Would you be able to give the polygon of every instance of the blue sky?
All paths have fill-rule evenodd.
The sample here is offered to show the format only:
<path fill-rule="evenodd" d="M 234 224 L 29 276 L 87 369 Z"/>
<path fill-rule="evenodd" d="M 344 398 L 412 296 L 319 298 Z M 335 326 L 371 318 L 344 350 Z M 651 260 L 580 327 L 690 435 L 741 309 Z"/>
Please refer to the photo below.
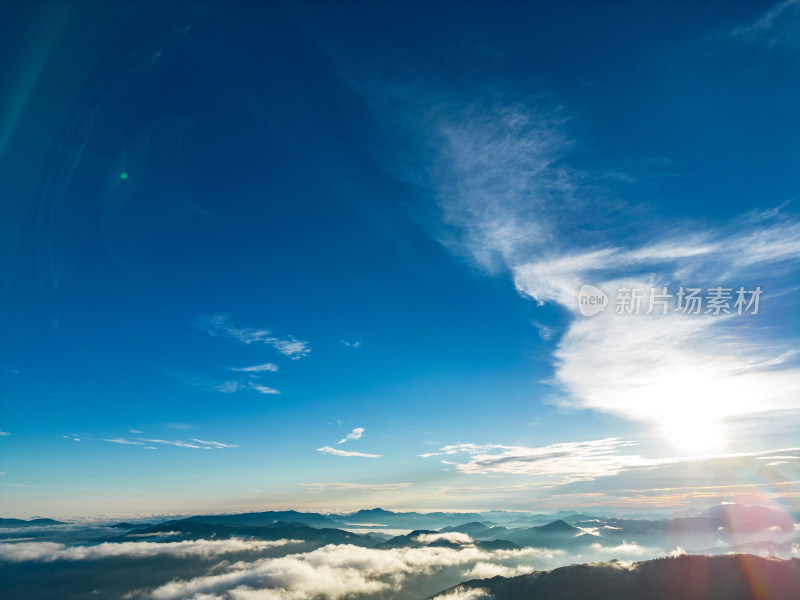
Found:
<path fill-rule="evenodd" d="M 336 4 L 114 3 L 114 8 L 91 4 L 10 2 L 3 9 L 0 51 L 7 65 L 0 88 L 0 397 L 0 493 L 8 516 L 185 512 L 266 508 L 342 510 L 371 506 L 390 508 L 555 510 L 566 508 L 666 510 L 730 500 L 798 507 L 800 382 L 798 297 L 800 116 L 797 112 L 800 4 L 713 2 Z M 757 314 L 681 314 L 617 315 L 615 289 L 636 288 L 763 290 Z M 578 313 L 578 289 L 589 283 L 609 294 L 608 310 L 589 319 Z"/>

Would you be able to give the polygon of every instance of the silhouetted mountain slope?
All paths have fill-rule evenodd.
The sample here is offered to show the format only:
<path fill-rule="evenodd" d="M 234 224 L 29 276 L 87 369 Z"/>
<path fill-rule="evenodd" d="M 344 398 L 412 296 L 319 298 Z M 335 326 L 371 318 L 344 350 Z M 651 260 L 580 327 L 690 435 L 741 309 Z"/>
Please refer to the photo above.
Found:
<path fill-rule="evenodd" d="M 461 546 L 461 544 L 454 543 L 443 539 L 428 543 L 416 541 L 419 537 L 428 535 L 432 536 L 441 532 L 430 530 L 414 530 L 408 534 L 396 536 L 378 545 L 377 548 L 382 549 L 399 548 L 413 546 L 439 546 L 457 548 Z"/>
<path fill-rule="evenodd" d="M 544 534 L 563 534 L 576 535 L 580 533 L 579 529 L 559 519 L 550 523 L 540 526 L 529 528 L 528 531 L 535 531 Z"/>
<path fill-rule="evenodd" d="M 448 539 L 447 533 L 464 533 L 462 532 L 440 532 L 428 530 L 416 530 L 405 535 L 397 536 L 378 545 L 376 548 L 383 549 L 430 546 L 435 547 L 460 548 L 464 547 L 465 542 Z M 477 547 L 484 550 L 507 550 L 519 548 L 516 544 L 505 540 L 483 541 L 478 541 L 470 542 L 465 540 L 467 544 L 473 544 Z M 437 537 L 443 535 L 445 537 Z"/>
<path fill-rule="evenodd" d="M 768 540 L 749 542 L 729 547 L 707 549 L 697 554 L 716 554 L 732 552 L 776 556 L 786 558 L 797 556 L 800 549 L 800 537 L 796 537 L 782 542 Z"/>
<path fill-rule="evenodd" d="M 392 518 L 399 514 L 379 508 L 375 508 L 373 509 L 362 509 L 347 516 L 348 519 L 354 521 L 361 521 L 371 519 Z"/>
<path fill-rule="evenodd" d="M 168 534 L 176 540 L 191 539 L 225 539 L 244 535 L 241 529 L 233 526 L 192 521 L 187 519 L 166 522 L 130 531 L 115 539 L 115 541 L 128 541 L 153 534 Z M 279 538 L 260 538 L 264 539 L 281 539 Z"/>
<path fill-rule="evenodd" d="M 380 524 L 391 528 L 414 529 L 436 529 L 446 526 L 452 526 L 471 521 L 477 521 L 481 519 L 481 515 L 474 513 L 454 513 L 434 512 L 430 513 L 402 512 L 397 513 L 378 508 L 366 510 L 360 510 L 349 515 L 336 516 L 342 521 L 349 524 Z"/>
<path fill-rule="evenodd" d="M 749 506 L 738 504 L 720 504 L 703 511 L 702 515 L 707 517 L 742 525 L 748 524 L 762 528 L 773 526 L 777 526 L 784 527 L 793 523 L 793 517 L 783 512 L 764 507 L 754 506 Z"/>
<path fill-rule="evenodd" d="M 127 530 L 135 529 L 139 529 L 151 526 L 153 524 L 147 523 L 134 524 L 127 522 L 122 522 L 110 526 L 113 528 L 122 529 L 129 529 Z"/>
<path fill-rule="evenodd" d="M 531 600 L 536 599 L 559 600 L 619 600 L 624 599 L 647 600 L 797 600 L 800 596 L 800 559 L 789 560 L 767 559 L 750 555 L 729 555 L 725 556 L 684 556 L 642 562 L 629 567 L 616 563 L 602 563 L 590 565 L 576 565 L 510 578 L 496 577 L 489 579 L 468 581 L 445 592 L 461 588 L 485 589 L 497 600 Z"/>
<path fill-rule="evenodd" d="M 592 529 L 598 541 L 635 541 L 641 545 L 649 545 L 669 549 L 679 546 L 698 549 L 723 547 L 720 543 L 730 545 L 771 540 L 779 543 L 795 533 L 795 517 L 779 511 L 761 507 L 752 507 L 734 504 L 725 504 L 715 506 L 696 515 L 659 520 L 608 518 L 599 517 L 571 522 L 585 528 Z"/>
<path fill-rule="evenodd" d="M 201 522 L 246 526 L 267 526 L 276 522 L 299 523 L 312 527 L 321 528 L 333 528 L 346 526 L 341 522 L 317 513 L 305 513 L 292 510 L 288 511 L 272 511 L 236 514 L 206 515 L 193 516 L 188 519 Z"/>
<path fill-rule="evenodd" d="M 40 518 L 28 520 L 9 518 L 0 518 L 0 527 L 4 527 L 8 528 L 17 527 L 45 526 L 60 525 L 67 523 L 47 518 Z"/>
<path fill-rule="evenodd" d="M 289 523 L 277 522 L 266 526 L 232 525 L 217 523 L 208 523 L 191 519 L 181 519 L 134 530 L 114 539 L 113 541 L 129 541 L 153 534 L 169 534 L 169 541 L 196 539 L 226 539 L 234 537 L 251 538 L 262 540 L 276 540 L 285 539 L 300 540 L 317 544 L 350 544 L 368 547 L 374 546 L 377 542 L 369 536 L 364 536 L 332 528 L 319 529 L 299 523 Z"/>
<path fill-rule="evenodd" d="M 470 522 L 459 525 L 444 527 L 439 530 L 442 532 L 456 532 L 465 533 L 473 537 L 483 534 L 488 528 L 487 526 L 479 522 Z"/>
<path fill-rule="evenodd" d="M 502 526 L 494 526 L 488 528 L 484 531 L 475 536 L 481 539 L 487 540 L 502 539 L 509 531 L 513 531 L 510 528 Z"/>
<path fill-rule="evenodd" d="M 479 513 L 480 515 L 479 521 L 484 522 L 490 521 L 490 522 L 509 527 L 520 527 L 525 528 L 546 523 L 558 518 L 562 518 L 568 521 L 564 515 L 569 514 L 575 514 L 562 511 L 555 514 L 539 514 L 511 511 L 501 511 L 493 510 Z"/>
<path fill-rule="evenodd" d="M 619 531 L 623 531 L 630 534 L 664 534 L 669 528 L 669 521 L 665 520 L 631 519 L 626 519 L 611 518 L 603 520 L 606 525 L 615 528 Z"/>
<path fill-rule="evenodd" d="M 722 504 L 703 511 L 699 516 L 693 517 L 674 518 L 669 520 L 669 528 L 671 532 L 680 531 L 720 530 L 731 531 L 739 535 L 754 534 L 776 528 L 784 532 L 793 532 L 794 519 L 785 513 L 767 508 L 761 507 L 753 507 L 736 504 Z"/>
<path fill-rule="evenodd" d="M 520 546 L 529 546 L 553 548 L 568 548 L 591 544 L 597 541 L 596 536 L 584 536 L 581 529 L 572 526 L 560 519 L 548 524 L 525 529 L 509 530 L 502 537 Z"/>
<path fill-rule="evenodd" d="M 480 549 L 489 551 L 496 550 L 504 550 L 519 549 L 518 545 L 507 540 L 501 539 L 495 539 L 497 540 L 476 541 L 475 544 Z"/>

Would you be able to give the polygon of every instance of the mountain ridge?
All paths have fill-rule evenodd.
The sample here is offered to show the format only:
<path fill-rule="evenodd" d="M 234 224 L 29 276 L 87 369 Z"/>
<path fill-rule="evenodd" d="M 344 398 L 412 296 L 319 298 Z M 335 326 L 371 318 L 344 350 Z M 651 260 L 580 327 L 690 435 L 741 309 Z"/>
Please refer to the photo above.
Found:
<path fill-rule="evenodd" d="M 616 562 L 575 565 L 513 577 L 497 577 L 467 581 L 442 591 L 427 600 L 434 600 L 461 591 L 465 598 L 467 590 L 484 590 L 495 600 L 529 600 L 535 598 L 545 598 L 555 600 L 585 600 L 590 589 L 592 600 L 618 600 L 622 598 L 647 600 L 797 600 L 800 583 L 800 559 L 781 560 L 750 555 L 696 556 L 685 555 L 640 562 L 629 566 Z"/>

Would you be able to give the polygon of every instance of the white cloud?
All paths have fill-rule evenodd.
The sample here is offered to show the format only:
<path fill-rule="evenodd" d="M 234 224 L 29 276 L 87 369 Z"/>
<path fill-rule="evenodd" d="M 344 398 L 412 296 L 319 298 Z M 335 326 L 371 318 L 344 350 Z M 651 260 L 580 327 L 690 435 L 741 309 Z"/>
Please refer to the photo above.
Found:
<path fill-rule="evenodd" d="M 530 323 L 536 328 L 540 338 L 546 341 L 550 340 L 557 334 L 557 329 L 551 326 L 546 325 L 534 320 Z"/>
<path fill-rule="evenodd" d="M 571 142 L 565 134 L 563 111 L 555 103 L 507 101 L 497 92 L 491 101 L 476 101 L 472 106 L 428 110 L 414 134 L 425 137 L 420 165 L 432 164 L 424 182 L 438 202 L 443 227 L 435 235 L 458 255 L 468 257 L 490 273 L 509 272 L 519 293 L 533 300 L 566 308 L 572 315 L 556 345 L 553 401 L 562 406 L 595 410 L 656 425 L 677 445 L 698 445 L 692 451 L 724 448 L 723 419 L 781 411 L 800 412 L 800 369 L 797 364 L 798 339 L 789 330 L 766 332 L 757 317 L 719 318 L 684 315 L 617 316 L 611 310 L 591 320 L 577 315 L 577 290 L 586 282 L 612 292 L 622 283 L 641 286 L 691 285 L 706 288 L 721 285 L 749 285 L 759 281 L 765 291 L 762 306 L 797 279 L 795 272 L 800 256 L 800 224 L 777 211 L 744 217 L 709 229 L 675 222 L 648 223 L 648 231 L 638 230 L 636 239 L 620 228 L 626 226 L 599 198 L 590 176 L 564 164 Z M 797 2 L 780 4 L 777 13 L 796 12 Z M 759 28 L 775 22 L 772 16 Z"/>
<path fill-rule="evenodd" d="M 187 442 L 178 440 L 172 441 L 163 440 L 157 439 L 142 439 L 143 442 L 147 442 L 157 444 L 169 445 L 174 446 L 186 448 L 199 449 L 211 449 L 207 446 L 200 446 Z"/>
<path fill-rule="evenodd" d="M 609 552 L 616 555 L 643 556 L 651 553 L 652 549 L 641 546 L 634 542 L 629 543 L 624 541 L 622 543 L 616 546 L 604 546 L 599 543 L 594 543 L 590 545 L 590 548 L 595 551 L 600 551 Z"/>
<path fill-rule="evenodd" d="M 112 439 L 103 439 L 103 441 L 113 443 L 125 445 L 143 445 L 143 442 L 139 441 L 134 441 L 121 438 L 116 438 Z"/>
<path fill-rule="evenodd" d="M 558 483 L 587 480 L 614 475 L 632 468 L 646 468 L 673 462 L 673 459 L 658 460 L 646 459 L 637 455 L 617 454 L 620 449 L 636 445 L 636 443 L 615 438 L 601 440 L 563 443 L 540 447 L 509 446 L 496 444 L 479 445 L 466 443 L 444 446 L 439 452 L 420 455 L 425 458 L 438 455 L 452 455 L 464 453 L 470 456 L 467 463 L 452 463 L 458 471 L 469 474 L 481 474 L 498 473 L 536 475 L 555 478 Z"/>
<path fill-rule="evenodd" d="M 495 272 L 504 267 L 509 260 L 521 260 L 530 246 L 549 247 L 552 243 L 552 226 L 548 223 L 573 201 L 571 183 L 567 169 L 558 162 L 570 144 L 559 128 L 563 123 L 559 108 L 546 102 L 539 102 L 532 106 L 519 103 L 497 106 L 476 102 L 468 107 L 450 107 L 433 125 L 430 143 L 434 149 L 433 168 L 430 175 L 445 223 L 461 232 L 456 238 L 446 237 L 443 241 L 460 254 L 469 255 L 483 267 Z"/>
<path fill-rule="evenodd" d="M 134 442 L 123 440 L 104 440 L 107 441 L 113 441 L 117 443 L 126 443 L 141 444 L 145 443 L 166 445 L 194 449 L 216 449 L 237 448 L 237 445 L 229 444 L 213 441 L 204 441 L 193 438 L 190 442 L 179 440 L 167 440 L 155 439 L 139 438 L 140 441 Z M 146 449 L 156 449 L 151 446 L 145 446 Z"/>
<path fill-rule="evenodd" d="M 294 360 L 301 358 L 310 354 L 310 348 L 307 342 L 294 339 L 290 337 L 290 339 L 269 341 L 278 351 Z"/>
<path fill-rule="evenodd" d="M 250 382 L 250 386 L 258 392 L 262 394 L 273 395 L 280 394 L 280 391 L 276 389 L 263 385 L 254 382 Z"/>
<path fill-rule="evenodd" d="M 0 430 L 0 437 L 10 436 L 10 433 L 3 430 Z"/>
<path fill-rule="evenodd" d="M 377 525 L 371 526 L 363 526 L 359 524 L 348 524 L 348 527 L 341 529 L 343 530 L 352 533 L 360 534 L 379 533 L 383 536 L 395 537 L 398 536 L 406 536 L 414 530 L 409 529 L 403 529 L 389 528 Z"/>
<path fill-rule="evenodd" d="M 347 434 L 344 438 L 337 442 L 337 445 L 344 443 L 350 440 L 357 440 L 361 438 L 364 432 L 364 428 L 359 427 L 354 429 L 353 429 L 351 433 Z"/>
<path fill-rule="evenodd" d="M 308 553 L 231 565 L 226 572 L 182 581 L 174 581 L 153 590 L 152 597 L 157 600 L 173 600 L 196 597 L 202 594 L 214 594 L 216 598 L 233 599 L 285 600 L 338 599 L 358 594 L 372 594 L 397 590 L 408 577 L 501 556 L 471 548 L 455 549 L 438 547 L 408 548 L 380 550 L 344 545 L 330 545 Z"/>
<path fill-rule="evenodd" d="M 311 351 L 307 342 L 298 340 L 291 336 L 282 339 L 274 336 L 269 330 L 236 327 L 229 323 L 227 316 L 219 315 L 204 318 L 198 323 L 199 328 L 207 332 L 212 336 L 225 338 L 245 344 L 261 344 L 273 347 L 281 353 L 294 360 L 307 356 Z"/>
<path fill-rule="evenodd" d="M 492 596 L 488 590 L 481 588 L 467 588 L 459 587 L 449 592 L 435 596 L 432 600 L 491 600 Z M 482 565 L 486 565 L 490 563 L 478 563 Z M 495 568 L 500 569 L 501 567 L 493 565 Z M 474 578 L 484 578 L 479 576 L 474 576 Z"/>
<path fill-rule="evenodd" d="M 488 551 L 467 545 L 456 548 L 431 546 L 389 549 L 362 548 L 349 545 L 329 545 L 307 553 L 220 565 L 220 572 L 185 580 L 174 580 L 151 591 L 148 595 L 155 600 L 176 600 L 186 598 L 224 600 L 337 600 L 356 595 L 379 594 L 388 597 L 405 589 L 412 579 L 423 577 L 436 577 L 448 569 L 459 569 L 448 576 L 459 578 L 465 575 L 517 574 L 536 569 L 550 569 L 577 561 L 588 562 L 613 558 L 620 554 L 640 559 L 665 554 L 657 549 L 640 547 L 633 544 L 624 544 L 613 548 L 590 548 L 578 555 L 538 548 Z M 476 600 L 488 597 L 477 592 L 467 592 L 463 590 L 436 597 L 442 600 Z"/>
<path fill-rule="evenodd" d="M 786 453 L 791 449 L 783 449 L 752 453 L 734 453 L 658 458 L 647 458 L 633 454 L 619 454 L 620 449 L 637 445 L 633 442 L 614 438 L 600 440 L 562 443 L 541 447 L 511 446 L 496 444 L 481 445 L 466 443 L 444 446 L 438 452 L 419 455 L 424 458 L 440 455 L 466 454 L 470 459 L 466 462 L 446 461 L 458 471 L 467 474 L 486 474 L 499 473 L 543 477 L 539 485 L 559 485 L 617 475 L 629 470 L 650 469 L 681 463 L 768 456 L 778 453 Z"/>
<path fill-rule="evenodd" d="M 339 340 L 341 341 L 339 342 L 347 348 L 351 348 L 356 349 L 361 347 L 363 342 L 359 341 L 351 342 L 343 340 Z"/>
<path fill-rule="evenodd" d="M 181 532 L 175 531 L 168 531 L 166 532 L 162 532 L 140 533 L 137 534 L 133 533 L 128 533 L 125 537 L 132 538 L 164 538 L 173 537 L 181 535 Z"/>
<path fill-rule="evenodd" d="M 317 449 L 320 452 L 338 456 L 355 457 L 378 458 L 383 455 L 358 452 L 350 451 L 346 451 L 340 450 L 329 446 L 325 446 Z"/>
<path fill-rule="evenodd" d="M 591 320 L 576 316 L 560 339 L 555 352 L 556 364 L 552 383 L 565 393 L 555 398 L 563 406 L 594 409 L 630 419 L 655 423 L 678 444 L 723 442 L 720 423 L 723 418 L 762 413 L 800 410 L 800 369 L 796 364 L 795 340 L 764 339 L 755 316 L 717 317 L 710 315 L 659 314 L 617 315 L 612 307 Z M 777 265 L 800 258 L 800 224 L 784 224 L 739 234 L 698 236 L 631 249 L 610 248 L 517 265 L 511 268 L 519 292 L 540 302 L 556 302 L 574 313 L 577 306 L 577 289 L 584 283 L 591 283 L 610 293 L 622 286 L 643 288 L 662 287 L 673 281 L 699 281 L 704 288 L 721 284 L 754 268 L 763 270 L 766 263 Z M 632 274 L 624 280 L 610 274 L 623 269 Z"/>
<path fill-rule="evenodd" d="M 280 392 L 257 382 L 261 377 L 253 370 L 247 380 L 235 379 L 220 382 L 203 378 L 196 378 L 188 377 L 178 374 L 173 374 L 177 379 L 186 384 L 205 389 L 212 389 L 218 392 L 229 394 L 233 394 L 245 390 L 253 389 L 262 393 L 271 393 L 276 394 Z M 249 368 L 231 369 L 242 371 Z M 258 365 L 260 369 L 266 365 Z M 267 369 L 261 369 L 262 371 Z"/>
<path fill-rule="evenodd" d="M 499 564 L 487 562 L 478 562 L 475 566 L 468 570 L 463 572 L 463 576 L 467 579 L 485 579 L 498 576 L 505 577 L 512 577 L 532 572 L 534 568 L 527 566 L 510 567 Z M 442 598 L 440 595 L 435 598 Z"/>
<path fill-rule="evenodd" d="M 228 540 L 203 540 L 168 542 L 127 542 L 115 543 L 107 542 L 95 545 L 79 546 L 70 546 L 53 542 L 25 542 L 0 544 L 0 559 L 13 562 L 34 561 L 50 562 L 62 560 L 94 560 L 113 557 L 146 558 L 163 554 L 184 558 L 191 557 L 202 557 L 206 558 L 234 552 L 253 552 L 294 543 L 302 543 L 295 540 L 262 541 L 252 540 L 245 540 L 233 538 Z"/>
<path fill-rule="evenodd" d="M 238 445 L 228 444 L 223 443 L 215 441 L 207 441 L 196 439 L 192 439 L 191 441 L 197 442 L 197 443 L 218 448 L 238 448 Z"/>
<path fill-rule="evenodd" d="M 263 394 L 280 394 L 280 392 L 274 388 L 264 385 L 252 380 L 247 382 L 235 381 L 231 380 L 220 384 L 214 385 L 214 389 L 220 392 L 229 394 L 248 389 L 252 389 Z"/>
<path fill-rule="evenodd" d="M 235 381 L 227 381 L 220 384 L 215 385 L 215 389 L 223 393 L 234 393 L 246 387 L 241 382 Z"/>
<path fill-rule="evenodd" d="M 779 456 L 764 456 L 756 457 L 756 459 L 761 460 L 785 460 L 783 461 L 792 460 L 800 460 L 800 456 L 789 455 L 785 456 L 777 455 Z"/>
<path fill-rule="evenodd" d="M 230 368 L 232 371 L 243 372 L 276 372 L 279 370 L 278 366 L 272 363 L 267 363 L 263 364 L 244 367 L 239 368 L 235 367 Z"/>
<path fill-rule="evenodd" d="M 351 451 L 344 451 L 329 446 L 326 446 L 316 449 L 320 452 L 340 456 L 362 457 L 375 458 L 381 457 L 381 455 Z M 354 429 L 343 438 L 337 442 L 337 446 L 351 440 L 357 440 L 361 438 L 364 432 L 364 428 L 359 427 Z"/>

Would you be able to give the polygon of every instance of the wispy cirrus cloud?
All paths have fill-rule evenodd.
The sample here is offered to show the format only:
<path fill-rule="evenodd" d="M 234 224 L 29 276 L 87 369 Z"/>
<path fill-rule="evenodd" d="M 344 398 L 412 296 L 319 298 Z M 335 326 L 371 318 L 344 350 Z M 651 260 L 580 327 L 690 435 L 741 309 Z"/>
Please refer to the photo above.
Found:
<path fill-rule="evenodd" d="M 560 443 L 542 447 L 509 446 L 498 444 L 479 445 L 468 443 L 463 443 L 445 446 L 438 452 L 423 454 L 423 458 L 464 454 L 469 456 L 468 463 L 447 462 L 454 465 L 457 471 L 468 474 L 484 474 L 497 473 L 533 475 L 551 478 L 559 483 L 588 480 L 615 475 L 632 468 L 646 468 L 675 461 L 671 459 L 661 460 L 646 459 L 638 455 L 618 454 L 621 449 L 636 446 L 635 442 L 614 438 L 593 441 Z"/>
<path fill-rule="evenodd" d="M 338 449 L 328 446 L 323 446 L 325 447 L 318 448 L 317 451 L 322 453 L 329 454 L 337 456 L 350 457 L 380 458 L 382 455 L 377 454 L 365 453 L 353 451 L 346 451 Z"/>
<path fill-rule="evenodd" d="M 196 377 L 188 376 L 178 373 L 170 373 L 173 377 L 182 383 L 194 387 L 207 390 L 211 390 L 225 394 L 233 394 L 249 390 L 261 391 L 254 387 L 259 385 L 258 380 L 258 375 L 254 374 L 250 374 L 250 378 L 246 379 L 228 379 L 224 381 L 217 380 L 207 377 Z"/>
<path fill-rule="evenodd" d="M 198 328 L 208 333 L 214 337 L 221 337 L 244 344 L 257 344 L 271 346 L 281 353 L 293 360 L 302 358 L 310 354 L 311 350 L 308 342 L 302 341 L 290 336 L 283 338 L 277 337 L 268 330 L 262 329 L 236 327 L 229 322 L 229 318 L 224 315 L 216 315 L 203 318 L 198 323 Z"/>
<path fill-rule="evenodd" d="M 776 3 L 756 19 L 750 23 L 736 27 L 728 32 L 727 37 L 754 42 L 761 42 L 773 47 L 778 46 L 789 46 L 800 50 L 800 0 L 786 0 Z"/>
<path fill-rule="evenodd" d="M 344 340 L 340 340 L 340 342 L 344 347 L 348 348 L 357 349 L 361 347 L 363 342 L 359 341 L 354 341 L 352 342 Z"/>
<path fill-rule="evenodd" d="M 184 448 L 201 449 L 211 449 L 210 446 L 199 445 L 184 441 L 178 440 L 168 441 L 170 440 L 152 439 L 142 439 L 142 441 L 147 443 L 164 445 L 180 447 Z"/>
<path fill-rule="evenodd" d="M 796 339 L 768 335 L 756 317 L 676 314 L 672 305 L 667 314 L 620 315 L 612 308 L 592 319 L 576 316 L 555 346 L 555 374 L 550 382 L 566 394 L 553 397 L 560 405 L 592 409 L 658 425 L 668 438 L 687 445 L 724 443 L 723 420 L 756 414 L 800 410 L 800 369 L 797 364 Z M 729 282 L 751 282 L 761 272 L 764 285 L 785 286 L 780 277 L 788 277 L 800 258 L 800 224 L 783 222 L 738 230 L 712 231 L 674 237 L 642 247 L 610 247 L 595 251 L 573 253 L 511 266 L 517 291 L 537 301 L 557 303 L 576 315 L 578 288 L 589 281 L 612 293 L 622 287 L 649 289 L 672 286 L 673 295 L 678 282 L 694 281 L 701 290 Z"/>
<path fill-rule="evenodd" d="M 240 390 L 248 387 L 241 382 L 237 381 L 227 381 L 216 385 L 213 387 L 219 392 L 228 394 L 235 393 Z"/>
<path fill-rule="evenodd" d="M 256 365 L 245 367 L 231 367 L 232 372 L 233 371 L 250 373 L 271 372 L 276 372 L 279 370 L 278 366 L 272 363 L 266 363 L 264 364 Z"/>
<path fill-rule="evenodd" d="M 257 383 L 251 381 L 249 384 L 251 388 L 262 394 L 273 395 L 280 394 L 280 391 L 274 388 Z"/>
<path fill-rule="evenodd" d="M 105 442 L 123 445 L 131 445 L 142 446 L 148 449 L 157 449 L 149 444 L 155 444 L 165 446 L 170 446 L 193 449 L 221 449 L 238 448 L 239 446 L 234 444 L 230 444 L 214 441 L 206 441 L 197 439 L 193 439 L 189 441 L 177 440 L 168 440 L 144 438 L 129 439 L 125 438 L 110 438 L 101 440 Z"/>
<path fill-rule="evenodd" d="M 308 489 L 319 490 L 344 491 L 351 491 L 390 492 L 411 487 L 413 484 L 409 482 L 397 483 L 387 483 L 375 484 L 359 483 L 337 482 L 322 482 L 318 483 L 297 483 L 297 485 Z"/>
<path fill-rule="evenodd" d="M 554 374 L 547 382 L 554 388 L 549 401 L 564 407 L 595 410 L 631 420 L 650 422 L 677 445 L 705 444 L 710 448 L 725 448 L 726 420 L 790 411 L 800 413 L 800 367 L 795 350 L 800 342 L 789 330 L 767 329 L 756 317 L 734 319 L 675 314 L 628 317 L 614 314 L 613 308 L 597 318 L 586 319 L 577 314 L 577 291 L 586 282 L 612 292 L 622 284 L 638 287 L 692 285 L 706 289 L 716 286 L 760 285 L 764 291 L 762 306 L 773 301 L 796 287 L 796 271 L 800 258 L 800 222 L 778 210 L 747 215 L 711 226 L 665 219 L 649 221 L 647 230 L 632 226 L 619 201 L 603 200 L 602 176 L 569 166 L 570 150 L 578 144 L 568 134 L 568 111 L 551 98 L 520 99 L 497 91 L 493 96 L 460 104 L 444 94 L 422 107 L 409 97 L 372 100 L 389 115 L 381 118 L 399 124 L 422 150 L 404 160 L 401 177 L 428 191 L 439 209 L 439 225 L 433 233 L 458 256 L 464 257 L 491 274 L 508 273 L 521 296 L 566 310 L 571 315 L 559 331 L 546 331 L 553 346 Z"/>
<path fill-rule="evenodd" d="M 144 445 L 144 442 L 141 441 L 129 440 L 122 438 L 114 438 L 112 439 L 103 439 L 102 441 L 124 445 Z"/>
<path fill-rule="evenodd" d="M 240 446 L 233 444 L 227 444 L 215 441 L 211 441 L 195 439 L 192 439 L 192 441 L 203 445 L 216 447 L 217 448 L 236 448 Z"/>
<path fill-rule="evenodd" d="M 357 440 L 361 438 L 365 430 L 364 428 L 359 427 L 355 428 L 343 438 L 337 442 L 337 445 L 344 443 L 351 440 Z"/>
<path fill-rule="evenodd" d="M 440 239 L 458 254 L 469 257 L 491 272 L 500 272 L 508 262 L 524 259 L 535 248 L 551 247 L 554 242 L 554 223 L 570 218 L 579 219 L 578 200 L 574 193 L 576 183 L 562 158 L 571 144 L 561 127 L 565 120 L 563 109 L 551 102 L 540 100 L 530 103 L 514 102 L 504 105 L 481 100 L 438 114 L 430 130 L 429 144 L 432 148 L 432 166 L 429 170 L 430 184 L 440 207 L 443 222 L 451 231 L 440 233 Z"/>
<path fill-rule="evenodd" d="M 439 456 L 454 457 L 443 462 L 466 474 L 498 474 L 521 475 L 538 477 L 536 485 L 559 486 L 571 483 L 592 481 L 598 478 L 616 476 L 630 471 L 654 469 L 673 465 L 735 459 L 768 459 L 775 456 L 784 456 L 795 449 L 785 449 L 748 453 L 734 453 L 656 458 L 646 458 L 636 454 L 621 454 L 622 449 L 637 446 L 635 442 L 614 438 L 582 442 L 568 442 L 539 447 L 462 443 L 444 446 L 437 452 L 419 455 L 424 458 Z M 467 455 L 467 462 L 455 462 L 456 455 Z"/>
<path fill-rule="evenodd" d="M 207 378 L 193 378 L 184 376 L 178 374 L 174 375 L 178 380 L 194 387 L 216 391 L 225 394 L 232 394 L 248 390 L 254 390 L 260 393 L 267 394 L 278 394 L 281 392 L 274 388 L 266 386 L 260 383 L 258 375 L 251 373 L 249 378 L 245 380 L 237 379 L 230 379 L 222 382 L 211 380 Z"/>

